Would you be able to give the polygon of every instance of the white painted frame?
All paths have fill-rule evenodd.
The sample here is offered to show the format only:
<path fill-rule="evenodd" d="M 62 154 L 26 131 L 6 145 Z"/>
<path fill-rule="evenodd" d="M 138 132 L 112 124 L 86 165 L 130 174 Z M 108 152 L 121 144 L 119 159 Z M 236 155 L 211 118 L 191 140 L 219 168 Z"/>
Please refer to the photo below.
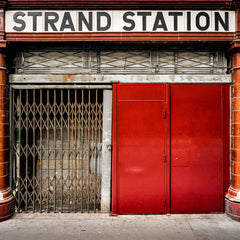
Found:
<path fill-rule="evenodd" d="M 77 84 L 75 83 L 82 84 L 94 83 L 98 84 L 101 83 L 105 84 L 110 83 L 118 83 L 116 82 L 123 83 L 231 83 L 231 74 L 221 75 L 161 75 L 86 75 L 82 74 L 76 75 L 59 75 L 55 74 L 49 75 L 27 74 L 10 74 L 9 79 L 10 84 L 53 84 L 58 83 Z"/>

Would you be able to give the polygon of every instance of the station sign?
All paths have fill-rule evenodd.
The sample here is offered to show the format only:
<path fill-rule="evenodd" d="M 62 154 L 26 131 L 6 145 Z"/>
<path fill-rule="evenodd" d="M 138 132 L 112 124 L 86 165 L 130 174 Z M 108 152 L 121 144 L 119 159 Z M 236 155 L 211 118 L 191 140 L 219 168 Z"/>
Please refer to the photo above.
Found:
<path fill-rule="evenodd" d="M 133 11 L 129 10 L 123 11 L 50 11 L 32 10 L 30 11 L 6 11 L 5 18 L 5 32 L 37 32 L 41 33 L 48 32 L 235 32 L 235 11 L 149 11 Z"/>

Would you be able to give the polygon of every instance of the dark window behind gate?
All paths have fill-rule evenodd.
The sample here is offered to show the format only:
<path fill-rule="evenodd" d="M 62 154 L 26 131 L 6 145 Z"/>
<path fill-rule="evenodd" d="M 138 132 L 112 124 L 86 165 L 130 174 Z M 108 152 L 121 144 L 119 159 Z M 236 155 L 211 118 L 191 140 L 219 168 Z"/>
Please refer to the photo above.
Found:
<path fill-rule="evenodd" d="M 16 202 L 16 208 L 18 212 L 25 211 L 84 212 L 99 211 L 101 203 L 101 167 L 102 137 L 102 119 L 103 97 L 103 90 L 99 89 L 20 89 L 12 88 L 11 91 L 11 162 L 11 182 Z"/>

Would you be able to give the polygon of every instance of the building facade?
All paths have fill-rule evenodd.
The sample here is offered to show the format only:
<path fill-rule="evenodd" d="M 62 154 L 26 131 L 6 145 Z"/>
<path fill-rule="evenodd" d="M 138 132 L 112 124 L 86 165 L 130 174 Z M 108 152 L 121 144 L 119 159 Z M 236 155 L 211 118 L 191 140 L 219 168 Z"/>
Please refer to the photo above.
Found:
<path fill-rule="evenodd" d="M 0 1 L 0 169 L 0 221 L 8 219 L 16 212 L 107 212 L 114 216 L 118 214 L 217 213 L 225 212 L 233 219 L 240 221 L 240 128 L 240 42 L 239 38 L 240 24 L 240 1 L 229 0 L 189 1 L 86 1 L 13 1 Z"/>

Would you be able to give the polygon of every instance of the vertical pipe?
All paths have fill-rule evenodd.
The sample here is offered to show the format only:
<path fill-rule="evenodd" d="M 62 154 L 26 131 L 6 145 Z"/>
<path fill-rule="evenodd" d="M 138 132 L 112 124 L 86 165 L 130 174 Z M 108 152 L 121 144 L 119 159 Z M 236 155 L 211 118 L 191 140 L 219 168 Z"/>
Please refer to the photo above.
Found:
<path fill-rule="evenodd" d="M 9 183 L 9 175 L 8 171 L 9 159 L 9 102 L 8 87 L 8 83 L 6 71 L 7 71 L 6 66 L 6 56 L 3 48 L 0 51 L 0 221 L 6 220 L 12 216 L 14 212 L 14 200 Z M 2 22 L 2 17 L 1 20 Z"/>

